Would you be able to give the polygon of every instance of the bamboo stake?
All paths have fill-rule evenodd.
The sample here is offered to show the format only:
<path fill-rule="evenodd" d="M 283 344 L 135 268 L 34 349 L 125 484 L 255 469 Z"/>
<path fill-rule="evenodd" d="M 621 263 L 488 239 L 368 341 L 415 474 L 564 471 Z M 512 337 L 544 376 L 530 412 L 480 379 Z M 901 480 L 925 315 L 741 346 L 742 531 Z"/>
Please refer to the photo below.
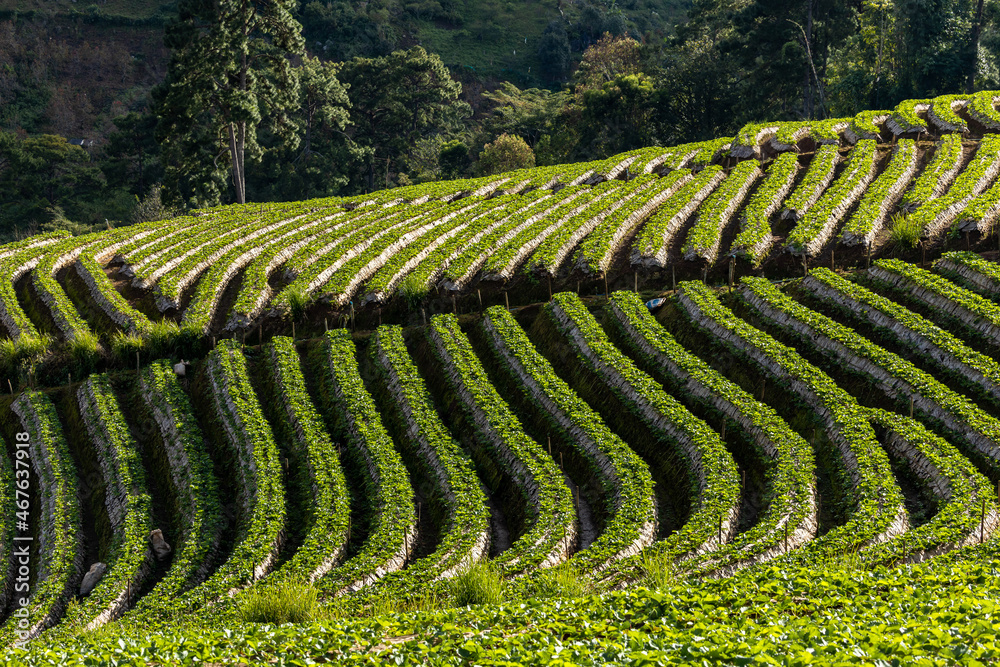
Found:
<path fill-rule="evenodd" d="M 508 311 L 510 310 L 508 293 L 505 290 L 504 295 L 506 307 Z"/>

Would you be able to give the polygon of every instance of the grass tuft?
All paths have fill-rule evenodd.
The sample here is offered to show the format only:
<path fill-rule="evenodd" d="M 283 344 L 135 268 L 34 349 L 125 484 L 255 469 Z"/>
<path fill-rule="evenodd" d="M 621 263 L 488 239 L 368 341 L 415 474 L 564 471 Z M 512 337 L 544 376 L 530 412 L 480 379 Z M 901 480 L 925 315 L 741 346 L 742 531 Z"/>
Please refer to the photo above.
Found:
<path fill-rule="evenodd" d="M 532 592 L 535 598 L 569 598 L 585 596 L 594 593 L 594 584 L 574 567 L 568 563 L 563 564 L 543 571 L 538 577 Z"/>
<path fill-rule="evenodd" d="M 923 230 L 919 220 L 916 216 L 907 216 L 899 214 L 893 217 L 893 222 L 890 234 L 890 240 L 897 249 L 912 249 L 917 247 L 920 241 Z"/>
<path fill-rule="evenodd" d="M 641 555 L 643 577 L 640 583 L 651 590 L 664 590 L 673 584 L 675 580 L 673 563 L 670 553 L 665 551 L 658 551 L 648 550 Z"/>
<path fill-rule="evenodd" d="M 505 583 L 498 568 L 490 562 L 479 562 L 468 566 L 449 581 L 449 590 L 457 606 L 462 606 L 486 604 L 497 604 L 503 601 L 506 587 Z"/>
<path fill-rule="evenodd" d="M 317 601 L 318 593 L 314 587 L 290 584 L 274 584 L 251 588 L 238 605 L 237 614 L 244 623 L 264 623 L 278 625 L 288 623 L 305 623 L 315 620 L 322 615 L 322 609 Z"/>

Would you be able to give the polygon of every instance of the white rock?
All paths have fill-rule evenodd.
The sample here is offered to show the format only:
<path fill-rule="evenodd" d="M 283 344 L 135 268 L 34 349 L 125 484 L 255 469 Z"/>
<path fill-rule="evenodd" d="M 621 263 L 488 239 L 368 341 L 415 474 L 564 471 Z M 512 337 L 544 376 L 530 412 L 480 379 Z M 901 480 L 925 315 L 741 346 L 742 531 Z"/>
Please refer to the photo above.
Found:
<path fill-rule="evenodd" d="M 107 570 L 107 565 L 101 562 L 95 562 L 84 576 L 80 589 L 79 596 L 87 596 L 96 586 Z"/>

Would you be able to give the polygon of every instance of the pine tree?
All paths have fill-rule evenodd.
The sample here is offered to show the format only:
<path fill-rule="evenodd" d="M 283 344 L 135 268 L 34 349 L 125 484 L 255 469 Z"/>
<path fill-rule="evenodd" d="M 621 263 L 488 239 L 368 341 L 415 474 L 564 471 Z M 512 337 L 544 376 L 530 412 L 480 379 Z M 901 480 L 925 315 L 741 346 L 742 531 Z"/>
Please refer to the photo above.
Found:
<path fill-rule="evenodd" d="M 224 172 L 229 170 L 236 203 L 247 202 L 245 167 L 246 159 L 259 159 L 263 151 L 257 141 L 258 127 L 267 122 L 271 131 L 295 145 L 298 141 L 288 115 L 298 107 L 298 79 L 290 57 L 305 53 L 300 25 L 293 16 L 297 0 L 180 0 L 177 18 L 166 28 L 165 44 L 173 50 L 166 81 L 155 94 L 158 122 L 157 137 L 163 148 L 167 184 L 198 204 L 215 204 L 220 200 Z"/>

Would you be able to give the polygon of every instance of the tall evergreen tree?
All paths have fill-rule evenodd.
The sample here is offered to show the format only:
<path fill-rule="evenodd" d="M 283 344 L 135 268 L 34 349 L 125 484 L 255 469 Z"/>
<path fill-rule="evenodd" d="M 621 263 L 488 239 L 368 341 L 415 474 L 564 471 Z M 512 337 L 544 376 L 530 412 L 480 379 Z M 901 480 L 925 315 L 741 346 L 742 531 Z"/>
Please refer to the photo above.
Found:
<path fill-rule="evenodd" d="M 229 168 L 236 203 L 247 201 L 245 164 L 247 159 L 259 159 L 262 150 L 256 139 L 259 126 L 266 122 L 273 133 L 286 137 L 291 144 L 298 142 L 288 115 L 298 104 L 298 80 L 289 56 L 302 55 L 304 48 L 300 24 L 292 17 L 298 0 L 179 0 L 177 17 L 165 30 L 165 44 L 173 50 L 166 80 L 155 96 L 159 118 L 157 138 L 162 143 L 167 182 L 201 205 L 219 202 L 221 175 Z"/>

